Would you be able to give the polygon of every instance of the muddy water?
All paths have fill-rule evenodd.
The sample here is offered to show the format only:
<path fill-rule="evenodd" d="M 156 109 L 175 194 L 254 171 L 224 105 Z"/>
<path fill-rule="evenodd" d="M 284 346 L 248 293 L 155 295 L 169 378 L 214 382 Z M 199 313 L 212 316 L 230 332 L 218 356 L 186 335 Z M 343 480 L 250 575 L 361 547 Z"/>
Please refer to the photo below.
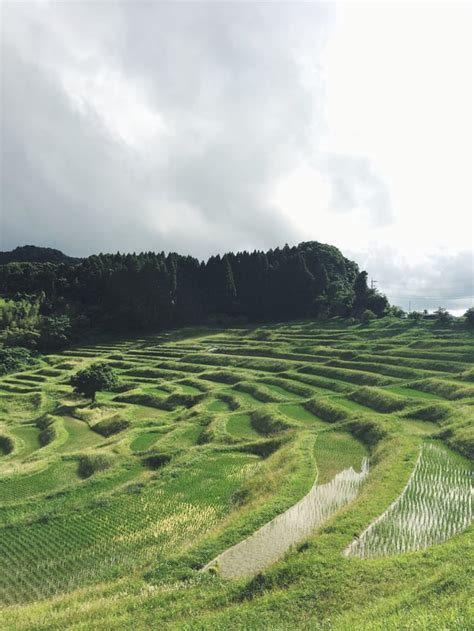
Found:
<path fill-rule="evenodd" d="M 357 496 L 362 483 L 368 475 L 369 468 L 367 459 L 364 459 L 360 473 L 356 472 L 352 467 L 339 473 L 328 483 L 320 486 L 316 483 L 305 497 L 289 509 L 266 524 L 247 539 L 228 549 L 210 562 L 204 569 L 216 568 L 224 578 L 239 578 L 252 576 L 283 556 L 290 547 L 306 538 L 338 510 Z"/>

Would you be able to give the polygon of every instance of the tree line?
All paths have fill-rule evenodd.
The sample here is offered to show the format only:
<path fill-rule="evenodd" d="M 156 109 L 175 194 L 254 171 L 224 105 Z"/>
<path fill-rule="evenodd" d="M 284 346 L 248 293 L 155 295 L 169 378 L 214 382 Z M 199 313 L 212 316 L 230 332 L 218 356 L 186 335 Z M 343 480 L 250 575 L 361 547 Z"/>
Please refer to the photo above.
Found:
<path fill-rule="evenodd" d="M 0 333 L 7 344 L 50 350 L 91 333 L 149 331 L 190 324 L 274 321 L 282 321 L 302 318 L 353 317 L 383 317 L 390 308 L 387 298 L 367 285 L 367 272 L 359 270 L 356 263 L 344 257 L 336 247 L 316 242 L 305 242 L 295 246 L 261 251 L 230 253 L 210 257 L 206 262 L 174 253 L 98 254 L 73 262 L 8 262 L 0 266 Z"/>

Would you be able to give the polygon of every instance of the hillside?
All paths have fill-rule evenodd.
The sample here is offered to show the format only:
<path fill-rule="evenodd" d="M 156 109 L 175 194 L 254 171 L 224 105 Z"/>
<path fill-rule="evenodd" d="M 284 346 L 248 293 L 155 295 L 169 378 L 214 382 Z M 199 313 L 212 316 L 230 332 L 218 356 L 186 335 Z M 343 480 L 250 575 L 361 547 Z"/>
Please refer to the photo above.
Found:
<path fill-rule="evenodd" d="M 180 329 L 156 335 L 115 338 L 44 356 L 36 365 L 0 378 L 0 547 L 3 569 L 0 579 L 0 626 L 6 629 L 127 628 L 220 629 L 468 629 L 472 621 L 470 570 L 474 562 L 470 496 L 474 439 L 473 334 L 459 328 L 435 328 L 431 322 L 406 322 L 387 318 L 363 324 L 309 321 L 267 325 Z M 69 376 L 98 360 L 114 368 L 120 380 L 111 392 L 99 392 L 95 402 L 72 391 Z M 285 538 L 276 551 L 271 537 Z M 253 538 L 263 526 L 265 537 Z"/>
<path fill-rule="evenodd" d="M 46 247 L 41 247 L 30 245 L 16 247 L 13 251 L 0 251 L 0 265 L 12 263 L 37 263 L 74 264 L 78 263 L 80 259 L 67 256 L 59 250 Z"/>

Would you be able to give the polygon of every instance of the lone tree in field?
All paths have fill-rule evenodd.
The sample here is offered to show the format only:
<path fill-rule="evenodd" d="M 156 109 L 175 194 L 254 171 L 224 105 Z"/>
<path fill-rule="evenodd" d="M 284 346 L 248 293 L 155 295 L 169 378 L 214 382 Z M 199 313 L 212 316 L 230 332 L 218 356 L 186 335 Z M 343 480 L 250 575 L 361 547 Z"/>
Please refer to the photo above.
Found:
<path fill-rule="evenodd" d="M 76 392 L 92 398 L 92 401 L 95 401 L 97 391 L 106 391 L 111 390 L 118 385 L 118 378 L 117 374 L 112 367 L 104 363 L 95 363 L 78 372 L 70 378 L 70 383 Z"/>

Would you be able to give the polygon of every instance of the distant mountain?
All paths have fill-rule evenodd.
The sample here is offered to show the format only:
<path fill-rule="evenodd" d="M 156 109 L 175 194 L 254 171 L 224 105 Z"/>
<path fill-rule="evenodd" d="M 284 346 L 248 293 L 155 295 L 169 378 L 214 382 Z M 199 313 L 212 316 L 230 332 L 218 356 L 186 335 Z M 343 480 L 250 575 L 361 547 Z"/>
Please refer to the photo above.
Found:
<path fill-rule="evenodd" d="M 27 245 L 18 247 L 11 251 L 0 251 L 0 264 L 4 264 L 16 262 L 45 263 L 54 263 L 75 264 L 79 263 L 81 259 L 67 256 L 62 252 L 56 249 L 45 247 L 40 247 L 32 245 Z"/>

